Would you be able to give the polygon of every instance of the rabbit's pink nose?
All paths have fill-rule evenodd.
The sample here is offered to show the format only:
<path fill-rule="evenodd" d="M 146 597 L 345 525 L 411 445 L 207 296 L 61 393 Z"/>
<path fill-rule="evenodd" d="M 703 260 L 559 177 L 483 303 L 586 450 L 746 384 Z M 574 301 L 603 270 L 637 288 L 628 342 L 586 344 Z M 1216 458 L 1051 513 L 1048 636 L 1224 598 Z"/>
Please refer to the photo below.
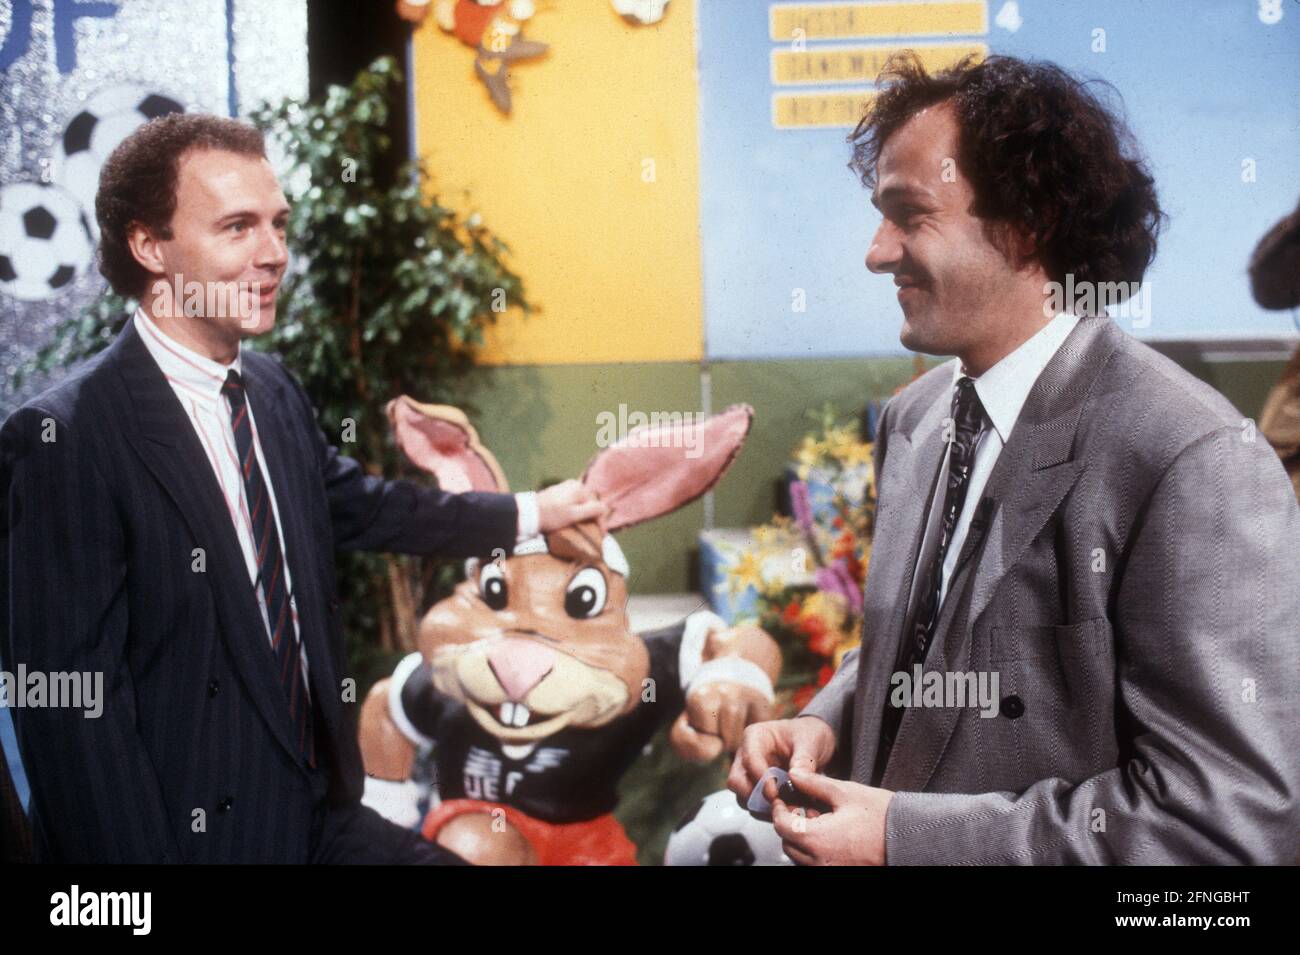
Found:
<path fill-rule="evenodd" d="M 506 637 L 496 641 L 488 652 L 488 663 L 510 700 L 514 702 L 523 702 L 528 693 L 553 669 L 555 658 L 555 651 L 533 640 Z"/>

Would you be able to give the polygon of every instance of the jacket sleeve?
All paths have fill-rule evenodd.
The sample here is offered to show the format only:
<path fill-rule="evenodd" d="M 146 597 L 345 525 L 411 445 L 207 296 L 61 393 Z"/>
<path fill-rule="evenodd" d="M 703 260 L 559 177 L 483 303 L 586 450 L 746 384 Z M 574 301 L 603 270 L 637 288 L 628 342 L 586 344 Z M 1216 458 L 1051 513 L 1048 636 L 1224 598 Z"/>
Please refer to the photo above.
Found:
<path fill-rule="evenodd" d="M 95 462 L 72 428 L 37 408 L 25 408 L 9 419 L 0 436 L 0 486 L 7 504 L 3 530 L 6 573 L 6 670 L 43 674 L 51 688 L 55 674 L 88 674 L 101 685 L 97 700 L 81 699 L 83 706 L 45 705 L 13 708 L 21 754 L 30 781 L 38 850 L 48 857 L 37 860 L 76 863 L 182 862 L 170 825 L 156 770 L 137 730 L 133 678 L 127 662 L 128 610 L 125 588 L 126 542 L 113 500 Z"/>
<path fill-rule="evenodd" d="M 1187 446 L 1164 473 L 1129 541 L 1112 622 L 1117 658 L 1117 716 L 1120 720 L 1122 765 L 1076 784 L 1059 778 L 1041 780 L 1020 793 L 1000 792 L 976 795 L 896 793 L 886 819 L 886 863 L 1103 863 L 1108 864 L 1289 863 L 1295 860 L 1300 829 L 1300 764 L 1300 657 L 1295 650 L 1300 618 L 1300 514 L 1281 467 L 1262 438 L 1250 440 L 1236 427 L 1222 427 Z"/>
<path fill-rule="evenodd" d="M 452 494 L 404 480 L 388 480 L 369 474 L 355 459 L 341 454 L 327 440 L 319 426 L 315 410 L 301 385 L 276 357 L 300 402 L 302 415 L 306 416 L 328 501 L 337 549 L 460 557 L 488 555 L 499 547 L 507 553 L 515 546 L 518 520 L 516 500 L 512 494 L 476 492 Z"/>
<path fill-rule="evenodd" d="M 832 678 L 805 707 L 798 715 L 802 717 L 809 716 L 820 718 L 830 726 L 837 741 L 837 749 L 849 746 L 854 696 L 857 681 L 859 649 L 855 648 L 846 653 Z"/>
<path fill-rule="evenodd" d="M 814 716 L 822 719 L 831 727 L 837 741 L 837 747 L 846 749 L 851 746 L 853 695 L 856 689 L 860 650 L 855 648 L 844 655 L 840 665 L 830 682 L 822 688 L 798 716 Z M 873 449 L 873 467 L 874 487 L 879 491 L 886 455 L 888 431 L 888 417 L 892 400 L 882 408 Z"/>

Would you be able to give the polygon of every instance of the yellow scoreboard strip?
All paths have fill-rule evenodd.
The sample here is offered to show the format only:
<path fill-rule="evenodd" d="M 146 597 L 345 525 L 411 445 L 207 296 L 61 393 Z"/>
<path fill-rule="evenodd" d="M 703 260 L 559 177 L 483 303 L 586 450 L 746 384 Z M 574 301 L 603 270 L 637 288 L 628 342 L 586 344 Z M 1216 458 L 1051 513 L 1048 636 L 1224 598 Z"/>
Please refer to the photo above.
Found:
<path fill-rule="evenodd" d="M 871 47 L 821 47 L 805 51 L 772 50 L 771 59 L 771 81 L 775 85 L 850 83 L 875 83 L 887 58 L 905 48 L 896 45 Z M 987 46 L 982 43 L 928 45 L 911 47 L 930 72 L 950 67 L 967 55 L 974 54 L 981 59 L 987 54 Z"/>
<path fill-rule="evenodd" d="M 808 39 L 878 38 L 954 34 L 986 34 L 988 29 L 987 3 L 983 0 L 960 0 L 960 2 L 911 2 L 812 4 L 800 3 L 772 4 L 769 14 L 770 38 L 777 42 L 787 42 L 797 37 Z"/>
<path fill-rule="evenodd" d="M 796 129 L 820 127 L 854 127 L 859 122 L 875 94 L 873 90 L 854 90 L 832 93 L 779 93 L 772 96 L 772 122 L 774 127 L 780 129 Z"/>

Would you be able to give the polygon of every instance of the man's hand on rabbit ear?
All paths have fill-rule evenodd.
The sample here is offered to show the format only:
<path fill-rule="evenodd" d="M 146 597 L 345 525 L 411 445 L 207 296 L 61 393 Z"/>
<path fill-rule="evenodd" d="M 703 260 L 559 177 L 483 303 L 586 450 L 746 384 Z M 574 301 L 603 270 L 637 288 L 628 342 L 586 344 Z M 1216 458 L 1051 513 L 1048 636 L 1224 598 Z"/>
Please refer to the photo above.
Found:
<path fill-rule="evenodd" d="M 586 521 L 603 521 L 607 512 L 606 506 L 598 499 L 593 491 L 576 480 L 571 479 L 537 492 L 537 500 L 540 532 L 545 533 Z"/>

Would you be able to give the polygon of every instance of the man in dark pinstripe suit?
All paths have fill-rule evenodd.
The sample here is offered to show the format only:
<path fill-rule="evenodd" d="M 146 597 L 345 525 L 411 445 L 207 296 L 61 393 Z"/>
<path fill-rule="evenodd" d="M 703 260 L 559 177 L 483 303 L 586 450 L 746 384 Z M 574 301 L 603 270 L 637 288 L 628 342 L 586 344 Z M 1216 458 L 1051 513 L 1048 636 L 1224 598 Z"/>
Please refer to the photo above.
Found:
<path fill-rule="evenodd" d="M 443 862 L 457 859 L 360 806 L 363 780 L 334 586 L 335 548 L 459 556 L 509 549 L 519 537 L 601 516 L 604 507 L 572 481 L 535 495 L 448 494 L 371 476 L 326 441 L 303 388 L 276 358 L 241 349 L 241 339 L 267 331 L 274 322 L 276 289 L 287 265 L 286 204 L 255 129 L 230 120 L 187 113 L 149 123 L 118 147 L 103 169 L 96 211 L 102 234 L 101 269 L 116 291 L 141 303 L 112 345 L 71 377 L 14 412 L 0 432 L 0 491 L 7 506 L 0 521 L 5 669 L 33 674 L 103 674 L 102 712 L 49 704 L 13 710 L 30 783 L 34 855 L 43 862 Z"/>

